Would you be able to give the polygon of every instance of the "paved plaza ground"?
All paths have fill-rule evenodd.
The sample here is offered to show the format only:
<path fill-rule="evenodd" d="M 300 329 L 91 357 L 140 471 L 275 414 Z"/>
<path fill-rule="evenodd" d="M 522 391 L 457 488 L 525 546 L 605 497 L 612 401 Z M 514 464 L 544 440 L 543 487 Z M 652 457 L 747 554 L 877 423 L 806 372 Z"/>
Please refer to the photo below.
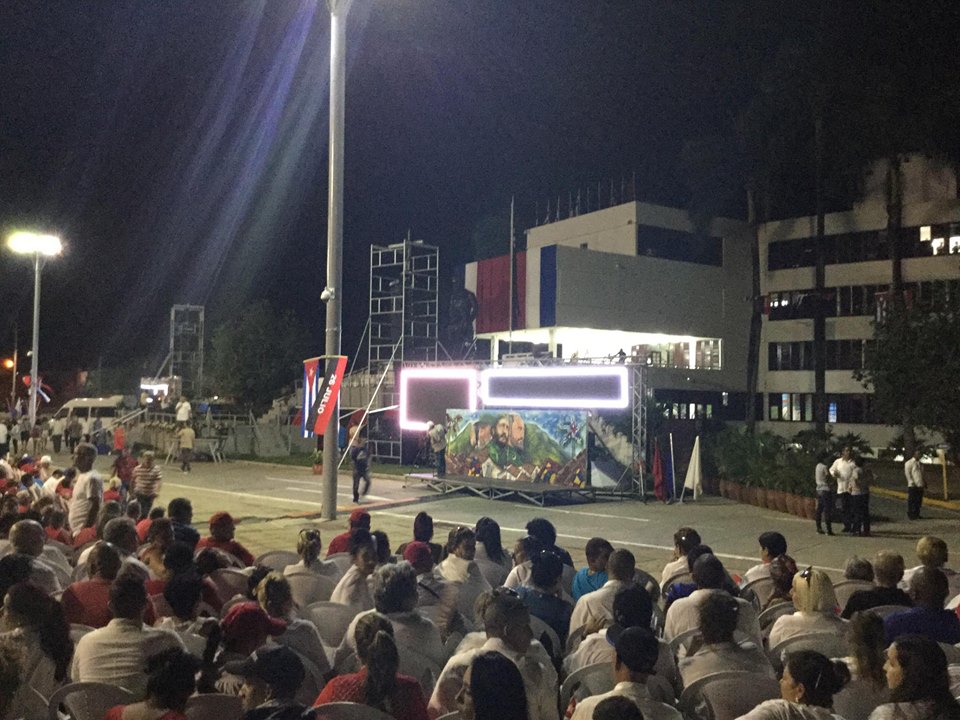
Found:
<path fill-rule="evenodd" d="M 764 530 L 779 530 L 788 538 L 789 552 L 801 565 L 813 564 L 838 577 L 846 558 L 854 554 L 869 557 L 882 548 L 903 553 L 909 567 L 915 563 L 914 549 L 918 538 L 925 534 L 939 535 L 959 554 L 957 529 L 960 512 L 942 507 L 924 507 L 924 520 L 908 522 L 903 499 L 874 495 L 872 505 L 874 538 L 817 535 L 813 522 L 719 498 L 706 496 L 695 502 L 665 505 L 656 501 L 615 500 L 542 508 L 513 501 L 493 501 L 466 495 L 440 496 L 416 482 L 397 477 L 378 476 L 362 504 L 372 512 L 373 528 L 386 531 L 393 547 L 412 538 L 412 519 L 422 508 L 435 518 L 437 540 L 444 538 L 451 527 L 474 524 L 477 518 L 487 515 L 500 522 L 506 547 L 524 532 L 525 522 L 538 515 L 550 519 L 558 529 L 559 543 L 570 551 L 578 565 L 584 563 L 583 546 L 590 537 L 601 536 L 634 552 L 640 566 L 658 576 L 664 562 L 670 559 L 673 532 L 682 524 L 696 527 L 707 544 L 711 545 L 732 572 L 741 572 L 757 562 L 757 536 Z M 206 534 L 206 519 L 215 511 L 226 510 L 239 519 L 237 538 L 255 554 L 271 549 L 294 548 L 298 530 L 305 525 L 322 529 L 324 543 L 347 527 L 347 515 L 352 508 L 349 474 L 341 474 L 338 488 L 339 516 L 335 521 L 321 521 L 321 479 L 305 468 L 236 461 L 218 464 L 194 462 L 192 473 L 182 474 L 174 463 L 163 467 L 164 483 L 159 502 L 164 504 L 177 495 L 192 499 L 196 526 Z M 108 458 L 100 457 L 95 467 L 107 472 Z M 54 459 L 64 465 L 69 459 L 62 454 Z"/>

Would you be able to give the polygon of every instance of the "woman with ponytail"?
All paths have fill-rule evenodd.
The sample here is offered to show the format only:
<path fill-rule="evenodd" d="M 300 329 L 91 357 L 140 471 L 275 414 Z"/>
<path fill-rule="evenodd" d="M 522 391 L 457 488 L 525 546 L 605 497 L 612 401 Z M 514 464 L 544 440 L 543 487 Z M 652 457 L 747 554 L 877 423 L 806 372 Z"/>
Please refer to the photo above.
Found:
<path fill-rule="evenodd" d="M 845 662 L 838 660 L 831 660 L 816 651 L 802 650 L 789 655 L 780 681 L 781 699 L 765 701 L 738 720 L 836 720 L 837 716 L 832 713 L 833 697 L 850 679 L 850 673 Z"/>
<path fill-rule="evenodd" d="M 44 717 L 47 709 L 37 706 L 39 698 L 33 690 L 48 699 L 68 678 L 68 672 L 73 653 L 73 643 L 70 638 L 69 627 L 59 603 L 37 587 L 29 583 L 17 583 L 10 588 L 3 601 L 2 638 L 17 647 L 21 653 L 22 683 L 8 710 L 9 717 Z"/>
<path fill-rule="evenodd" d="M 398 673 L 399 655 L 393 636 L 393 628 L 387 619 L 375 612 L 361 616 L 356 625 L 355 636 L 358 657 L 363 665 L 359 672 L 336 677 L 325 686 L 316 700 L 314 706 L 346 701 L 368 705 L 390 714 L 397 720 L 429 720 L 422 689 L 416 679 Z"/>

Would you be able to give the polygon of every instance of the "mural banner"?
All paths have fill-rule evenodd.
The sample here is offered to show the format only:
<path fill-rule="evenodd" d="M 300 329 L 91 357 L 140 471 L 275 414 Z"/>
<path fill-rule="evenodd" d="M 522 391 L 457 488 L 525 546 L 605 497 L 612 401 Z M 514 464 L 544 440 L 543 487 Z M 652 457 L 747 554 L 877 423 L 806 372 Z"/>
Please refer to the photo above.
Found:
<path fill-rule="evenodd" d="M 555 410 L 481 410 L 449 409 L 448 414 L 448 445 L 446 459 L 448 474 L 468 477 L 481 477 L 501 480 L 583 487 L 587 482 L 587 413 L 583 411 Z"/>

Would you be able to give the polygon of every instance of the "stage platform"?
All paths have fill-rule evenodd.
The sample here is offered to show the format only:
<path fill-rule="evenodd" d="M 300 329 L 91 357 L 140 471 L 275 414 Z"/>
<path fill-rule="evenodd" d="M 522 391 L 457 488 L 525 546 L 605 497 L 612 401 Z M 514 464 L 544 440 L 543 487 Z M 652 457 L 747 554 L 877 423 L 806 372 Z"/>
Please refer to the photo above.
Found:
<path fill-rule="evenodd" d="M 440 494 L 469 493 L 492 500 L 499 500 L 515 498 L 542 507 L 552 501 L 565 503 L 577 500 L 591 502 L 596 500 L 595 490 L 589 487 L 563 486 L 545 484 L 499 480 L 491 478 L 483 478 L 452 476 L 448 475 L 440 479 L 431 473 L 410 473 L 405 477 L 419 482 Z"/>

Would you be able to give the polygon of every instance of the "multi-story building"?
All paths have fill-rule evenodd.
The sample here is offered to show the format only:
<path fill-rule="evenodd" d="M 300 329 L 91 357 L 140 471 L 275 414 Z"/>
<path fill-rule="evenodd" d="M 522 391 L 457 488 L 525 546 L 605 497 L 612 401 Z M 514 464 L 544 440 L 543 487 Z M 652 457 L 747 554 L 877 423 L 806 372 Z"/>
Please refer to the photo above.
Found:
<path fill-rule="evenodd" d="M 863 366 L 864 353 L 873 336 L 873 320 L 883 311 L 892 274 L 886 235 L 887 218 L 884 163 L 879 163 L 867 177 L 865 197 L 848 212 L 831 213 L 825 216 L 827 369 L 826 376 L 828 422 L 836 435 L 855 431 L 876 447 L 884 447 L 900 431 L 883 424 L 874 412 L 870 394 L 852 374 Z M 765 428 L 789 435 L 813 425 L 813 302 L 816 218 L 811 215 L 762 224 L 758 229 L 761 270 L 761 290 L 767 302 L 762 327 L 759 390 L 762 395 Z M 923 157 L 913 157 L 903 164 L 902 269 L 907 301 L 931 307 L 960 295 L 960 203 L 955 172 Z"/>
<path fill-rule="evenodd" d="M 718 219 L 699 233 L 683 210 L 637 202 L 631 202 L 528 229 L 526 250 L 515 257 L 514 323 L 510 332 L 509 256 L 467 264 L 464 275 L 465 287 L 478 295 L 477 337 L 491 342 L 491 360 L 512 352 L 538 351 L 565 358 L 615 358 L 619 353 L 650 366 L 649 383 L 671 417 L 682 420 L 709 417 L 743 420 L 746 400 L 747 350 L 751 308 L 750 226 L 736 220 Z M 826 387 L 829 424 L 834 433 L 858 432 L 874 447 L 884 447 L 900 430 L 883 424 L 875 415 L 870 393 L 852 374 L 863 365 L 865 347 L 873 340 L 873 322 L 885 304 L 892 273 L 886 238 L 885 166 L 881 163 L 866 177 L 864 197 L 851 210 L 826 215 L 827 358 Z M 757 227 L 763 312 L 757 402 L 760 427 L 788 436 L 813 426 L 813 313 L 815 216 L 805 216 L 764 223 Z M 914 157 L 903 164 L 902 265 L 908 301 L 932 307 L 960 295 L 960 203 L 955 172 L 926 158 Z"/>
<path fill-rule="evenodd" d="M 510 326 L 510 259 L 507 255 L 466 265 L 463 286 L 477 295 L 478 311 L 475 330 L 478 339 L 490 341 L 492 361 L 510 353 L 537 351 L 566 359 L 628 359 L 649 365 L 648 381 L 659 401 L 665 403 L 671 416 L 681 419 L 712 417 L 742 418 L 745 399 L 747 338 L 750 318 L 750 228 L 742 222 L 720 218 L 698 233 L 685 211 L 639 202 L 631 202 L 528 229 L 526 251 L 516 254 L 513 330 Z"/>

